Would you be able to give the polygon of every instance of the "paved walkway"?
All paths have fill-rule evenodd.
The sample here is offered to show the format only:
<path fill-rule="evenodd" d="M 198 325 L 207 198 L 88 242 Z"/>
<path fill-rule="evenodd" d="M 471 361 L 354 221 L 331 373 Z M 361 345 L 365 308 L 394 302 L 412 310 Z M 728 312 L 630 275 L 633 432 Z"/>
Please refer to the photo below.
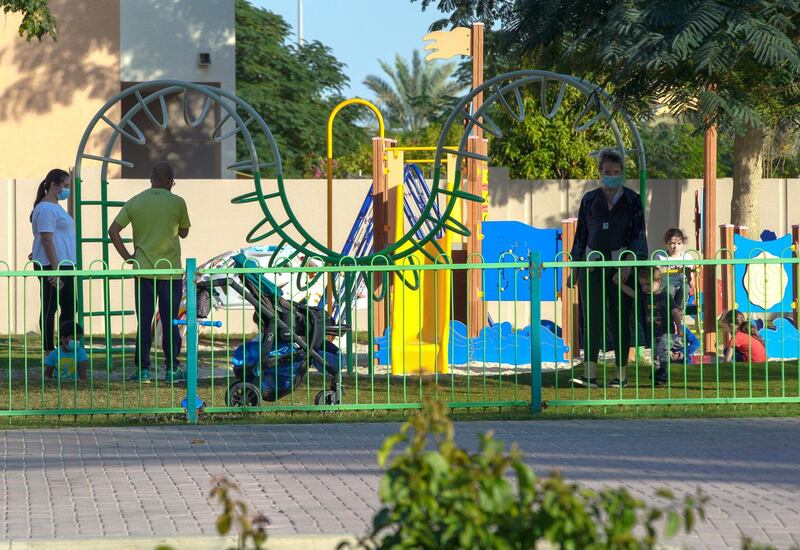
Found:
<path fill-rule="evenodd" d="M 380 476 L 374 454 L 383 437 L 397 430 L 397 424 L 342 424 L 338 425 L 250 425 L 151 427 L 0 431 L 0 454 L 4 461 L 0 481 L 0 540 L 22 541 L 87 537 L 162 537 L 213 534 L 217 508 L 207 499 L 211 475 L 223 474 L 235 479 L 254 508 L 269 516 L 274 534 L 316 534 L 363 533 L 378 503 L 376 494 Z M 800 544 L 800 419 L 625 420 L 458 423 L 456 432 L 461 443 L 474 448 L 477 434 L 492 428 L 502 440 L 518 442 L 531 465 L 542 474 L 559 467 L 566 477 L 592 487 L 623 484 L 645 498 L 664 485 L 681 494 L 700 486 L 711 496 L 707 522 L 700 525 L 696 535 L 681 540 L 695 547 L 739 547 L 742 533 L 782 548 Z"/>

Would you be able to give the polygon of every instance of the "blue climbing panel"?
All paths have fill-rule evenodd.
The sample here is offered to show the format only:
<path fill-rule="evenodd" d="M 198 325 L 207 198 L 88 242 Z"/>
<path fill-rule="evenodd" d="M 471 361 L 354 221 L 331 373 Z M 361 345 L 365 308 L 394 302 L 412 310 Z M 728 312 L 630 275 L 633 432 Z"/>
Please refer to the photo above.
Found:
<path fill-rule="evenodd" d="M 753 313 L 776 312 L 792 312 L 793 273 L 789 263 L 780 265 L 756 264 L 734 265 L 735 291 L 736 306 L 741 312 Z M 793 258 L 791 235 L 786 235 L 778 239 L 767 241 L 760 241 L 748 239 L 739 235 L 734 235 L 734 259 L 750 259 L 758 257 Z"/>
<path fill-rule="evenodd" d="M 532 251 L 538 251 L 542 261 L 554 261 L 561 260 L 559 253 L 561 249 L 561 231 L 556 229 L 539 229 L 518 221 L 487 221 L 482 224 L 483 239 L 482 244 L 484 260 L 489 263 L 527 261 Z M 527 270 L 513 269 L 485 269 L 484 290 L 484 301 L 526 301 L 530 299 L 530 282 Z M 561 284 L 561 269 L 548 268 L 542 271 L 541 290 L 541 301 L 554 301 Z"/>

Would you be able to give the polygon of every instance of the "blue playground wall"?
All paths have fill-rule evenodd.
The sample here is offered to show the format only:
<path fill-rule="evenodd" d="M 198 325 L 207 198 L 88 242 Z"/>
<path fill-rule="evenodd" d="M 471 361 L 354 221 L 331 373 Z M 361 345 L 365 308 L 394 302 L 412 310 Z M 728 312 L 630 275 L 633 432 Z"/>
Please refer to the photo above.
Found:
<path fill-rule="evenodd" d="M 767 356 L 770 359 L 797 359 L 800 355 L 800 336 L 797 329 L 791 320 L 783 317 L 774 320 L 774 329 L 765 328 L 759 331 L 760 336 L 765 340 Z"/>
<path fill-rule="evenodd" d="M 780 302 L 766 309 L 751 302 L 744 286 L 748 265 L 734 265 L 735 292 L 737 307 L 740 311 L 750 313 L 779 312 L 792 312 L 792 289 L 794 284 L 792 270 L 788 264 L 782 266 L 788 282 L 785 287 L 785 291 Z M 734 235 L 734 259 L 750 259 L 758 256 L 762 251 L 779 258 L 792 258 L 792 240 L 790 235 L 786 235 L 778 239 L 769 241 L 752 240 L 738 235 Z M 752 265 L 749 269 L 758 269 L 759 265 Z"/>
<path fill-rule="evenodd" d="M 554 229 L 539 229 L 518 221 L 487 221 L 482 224 L 483 239 L 482 244 L 484 260 L 489 263 L 504 262 L 527 261 L 531 251 L 539 251 L 542 262 L 560 260 L 561 242 L 561 231 Z M 530 283 L 527 270 L 501 269 L 485 270 L 484 289 L 484 301 L 528 301 L 530 297 Z M 554 301 L 561 284 L 561 270 L 549 268 L 542 271 L 541 301 Z"/>
<path fill-rule="evenodd" d="M 470 339 L 465 325 L 458 321 L 451 321 L 448 361 L 451 365 L 461 365 L 472 361 L 516 365 L 529 365 L 531 361 L 531 326 L 515 331 L 509 322 L 499 323 L 483 329 L 477 337 Z M 552 323 L 544 320 L 540 326 L 542 361 L 546 363 L 567 363 L 565 357 L 569 348 L 560 336 L 560 330 L 556 327 L 556 334 L 552 330 Z M 374 339 L 379 349 L 375 353 L 375 357 L 380 365 L 390 365 L 390 336 L 391 326 L 382 337 Z"/>

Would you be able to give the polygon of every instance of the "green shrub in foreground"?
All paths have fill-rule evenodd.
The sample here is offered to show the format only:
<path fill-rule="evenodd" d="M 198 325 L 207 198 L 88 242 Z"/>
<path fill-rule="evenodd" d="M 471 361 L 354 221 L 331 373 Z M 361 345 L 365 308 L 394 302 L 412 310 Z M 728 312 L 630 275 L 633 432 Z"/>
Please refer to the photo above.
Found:
<path fill-rule="evenodd" d="M 649 506 L 622 488 L 591 491 L 567 482 L 557 472 L 540 479 L 523 460 L 515 444 L 507 454 L 503 443 L 494 439 L 491 432 L 481 436 L 478 453 L 469 453 L 455 443 L 453 425 L 442 403 L 432 402 L 402 426 L 400 432 L 385 439 L 378 455 L 379 464 L 386 469 L 378 492 L 384 507 L 373 517 L 373 531 L 356 545 L 360 548 L 429 548 L 434 549 L 491 548 L 502 549 L 533 548 L 542 543 L 566 549 L 588 549 L 611 548 L 629 549 L 652 548 L 658 544 L 660 532 L 666 540 L 682 530 L 692 531 L 696 518 L 704 519 L 705 496 L 698 492 L 679 501 L 667 490 L 658 491 L 658 496 L 665 500 L 665 507 Z M 400 444 L 407 444 L 399 450 L 387 467 L 391 455 Z M 341 543 L 340 548 L 350 547 L 349 543 Z"/>

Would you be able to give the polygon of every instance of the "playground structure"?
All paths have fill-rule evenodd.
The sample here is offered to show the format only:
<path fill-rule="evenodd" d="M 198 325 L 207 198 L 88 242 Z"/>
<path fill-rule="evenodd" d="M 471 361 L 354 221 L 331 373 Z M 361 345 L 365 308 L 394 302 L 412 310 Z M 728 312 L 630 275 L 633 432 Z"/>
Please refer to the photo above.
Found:
<path fill-rule="evenodd" d="M 349 202 L 356 220 L 345 240 L 337 241 L 298 222 L 300 212 L 291 198 L 301 195 L 283 175 L 278 147 L 263 119 L 242 101 L 210 86 L 176 81 L 144 82 L 111 99 L 92 120 L 80 143 L 73 191 L 80 259 L 73 280 L 78 287 L 80 323 L 91 326 L 86 341 L 91 359 L 90 384 L 48 384 L 42 374 L 41 399 L 36 397 L 39 375 L 26 354 L 39 343 L 7 339 L 8 357 L 16 347 L 26 353 L 24 365 L 8 365 L 7 416 L 83 414 L 185 414 L 192 421 L 202 414 L 239 413 L 246 407 L 261 412 L 382 411 L 419 408 L 426 398 L 442 399 L 452 409 L 561 406 L 692 405 L 798 401 L 796 389 L 783 364 L 750 367 L 745 377 L 719 359 L 713 369 L 672 362 L 669 388 L 644 388 L 649 379 L 647 362 L 627 372 L 637 387 L 581 391 L 566 381 L 572 373 L 556 370 L 579 359 L 577 290 L 564 284 L 574 264 L 568 258 L 576 224 L 538 228 L 519 222 L 488 219 L 488 157 L 483 134 L 503 137 L 494 112 L 501 110 L 520 123 L 536 107 L 520 89 L 539 86 L 542 115 L 555 117 L 567 90 L 577 90 L 587 103 L 573 124 L 579 132 L 600 123 L 612 127 L 617 150 L 637 162 L 641 197 L 645 201 L 645 156 L 635 129 L 623 113 L 611 113 L 605 93 L 589 82 L 544 71 L 515 71 L 477 86 L 455 106 L 436 144 L 410 148 L 378 131 L 373 143 L 373 185 L 359 205 Z M 131 322 L 111 340 L 111 318 L 132 314 L 132 281 L 155 273 L 132 268 L 108 269 L 115 259 L 105 235 L 87 231 L 90 216 L 105 230 L 126 191 L 109 194 L 109 168 L 131 165 L 117 153 L 123 140 L 145 146 L 150 140 L 149 125 L 166 130 L 180 116 L 188 126 L 211 127 L 211 141 L 240 139 L 239 159 L 226 168 L 251 177 L 235 183 L 255 186 L 232 200 L 235 205 L 248 204 L 256 213 L 243 216 L 253 229 L 229 231 L 229 235 L 246 235 L 247 242 L 226 244 L 233 251 L 198 267 L 191 252 L 185 266 L 171 266 L 169 275 L 186 278 L 186 303 L 175 321 L 185 326 L 186 392 L 177 378 L 162 378 L 159 349 L 153 348 L 153 385 L 143 385 L 129 350 L 112 360 L 113 345 L 130 343 Z M 797 227 L 788 249 L 784 237 L 771 244 L 744 242 L 746 227 L 719 234 L 725 253 L 697 269 L 704 275 L 720 273 L 719 291 L 698 293 L 700 313 L 710 302 L 718 312 L 733 305 L 765 320 L 761 332 L 770 358 L 800 359 L 800 338 L 790 316 L 797 319 Z M 283 301 L 281 315 L 300 308 L 300 315 L 277 329 L 302 338 L 312 325 L 300 323 L 308 312 L 330 307 L 337 321 L 323 319 L 324 345 L 274 345 L 278 360 L 260 369 L 265 331 L 251 313 Z M 227 284 L 248 281 L 256 303 L 213 283 L 224 278 Z M 6 278 L 15 285 L 42 278 L 42 273 L 11 271 Z M 200 306 L 201 287 L 209 287 L 212 295 L 209 321 Z M 340 231 L 353 220 L 349 212 L 327 218 Z M 199 229 L 216 237 L 227 228 L 216 222 Z M 222 317 L 224 330 L 198 336 L 198 326 L 219 327 Z M 236 216 L 237 208 L 226 214 L 215 195 L 214 216 Z M 99 183 L 87 168 L 90 160 L 101 165 Z M 609 270 L 621 269 L 618 263 L 598 264 Z M 705 317 L 699 323 L 716 323 L 718 317 Z M 263 135 L 266 148 L 253 147 Z M 215 122 L 202 126 L 214 112 Z"/>
<path fill-rule="evenodd" d="M 131 166 L 129 162 L 111 156 L 121 138 L 144 146 L 145 136 L 132 120 L 141 111 L 152 124 L 164 130 L 170 125 L 165 97 L 181 96 L 184 123 L 197 128 L 214 108 L 224 115 L 210 134 L 213 142 L 242 136 L 247 156 L 226 168 L 251 176 L 255 190 L 233 198 L 233 204 L 257 203 L 264 215 L 245 236 L 248 243 L 256 244 L 271 238 L 279 240 L 267 268 L 284 268 L 303 257 L 299 267 L 309 266 L 311 261 L 327 265 L 415 265 L 442 263 L 477 265 L 484 261 L 484 223 L 488 223 L 488 144 L 483 132 L 502 138 L 503 132 L 489 115 L 493 108 L 503 109 L 520 123 L 526 116 L 520 88 L 540 85 L 541 113 L 550 119 L 558 113 L 568 87 L 577 90 L 586 98 L 585 106 L 575 122 L 575 130 L 582 131 L 601 121 L 609 124 L 622 157 L 632 153 L 637 161 L 642 200 L 646 183 L 645 153 L 635 126 L 625 113 L 619 113 L 634 147 L 627 151 L 620 127 L 606 104 L 608 93 L 584 80 L 541 70 L 516 71 L 482 82 L 482 24 L 470 28 L 470 47 L 450 53 L 473 56 L 473 89 L 460 100 L 445 123 L 436 146 L 405 147 L 385 137 L 384 124 L 378 108 L 361 99 L 347 100 L 334 109 L 328 121 L 328 230 L 325 243 L 302 226 L 288 200 L 278 147 L 264 119 L 240 98 L 211 86 L 167 80 L 143 83 L 130 87 L 107 102 L 93 118 L 82 137 L 75 162 L 75 197 L 79 268 L 84 267 L 84 247 L 99 243 L 103 266 L 110 265 L 109 239 L 84 235 L 82 217 L 85 207 L 99 207 L 102 228 L 110 222 L 109 210 L 124 204 L 108 200 L 108 165 Z M 458 320 L 466 326 L 468 340 L 481 337 L 488 321 L 487 299 L 503 300 L 502 281 L 490 278 L 486 289 L 479 269 L 462 269 L 459 277 L 445 270 L 416 273 L 412 268 L 412 276 L 373 274 L 367 281 L 350 271 L 331 277 L 326 286 L 327 308 L 349 325 L 359 285 L 367 287 L 367 295 L 387 297 L 379 308 L 368 299 L 368 329 L 370 341 L 381 335 L 392 335 L 392 366 L 394 373 L 447 372 L 449 334 L 463 334 L 450 323 Z M 342 250 L 334 250 L 332 239 L 332 126 L 336 113 L 352 103 L 368 107 L 377 115 L 379 135 L 373 138 L 373 183 Z M 111 316 L 133 313 L 112 308 L 107 287 L 100 309 L 85 312 L 81 284 L 78 290 L 78 317 L 103 316 L 108 334 Z M 101 162 L 99 198 L 87 198 L 81 174 L 83 161 Z M 490 255 L 500 251 L 498 260 L 526 258 L 540 245 L 532 244 L 525 247 L 488 248 Z M 94 130 L 100 126 L 113 130 L 99 155 L 86 151 Z M 108 117 L 112 107 L 127 97 L 136 101 L 117 123 Z M 268 142 L 267 158 L 259 158 L 252 138 L 257 131 Z M 404 153 L 433 152 L 433 159 L 416 159 L 406 167 Z M 433 177 L 430 185 L 422 178 L 416 163 L 431 164 Z M 189 99 L 192 94 L 204 99 L 198 115 L 192 114 Z M 452 128 L 461 128 L 461 137 L 456 145 L 445 144 Z M 561 277 L 557 274 L 547 286 L 555 298 Z M 267 191 L 264 178 L 269 174 L 274 177 L 277 189 Z M 568 246 L 552 248 L 554 255 L 563 255 Z M 575 350 L 574 339 L 566 333 L 567 346 Z M 445 40 L 440 33 L 434 33 L 441 50 Z M 160 105 L 161 117 L 155 115 L 153 105 Z M 569 301 L 563 299 L 566 320 Z M 348 354 L 353 346 L 348 332 Z"/>

